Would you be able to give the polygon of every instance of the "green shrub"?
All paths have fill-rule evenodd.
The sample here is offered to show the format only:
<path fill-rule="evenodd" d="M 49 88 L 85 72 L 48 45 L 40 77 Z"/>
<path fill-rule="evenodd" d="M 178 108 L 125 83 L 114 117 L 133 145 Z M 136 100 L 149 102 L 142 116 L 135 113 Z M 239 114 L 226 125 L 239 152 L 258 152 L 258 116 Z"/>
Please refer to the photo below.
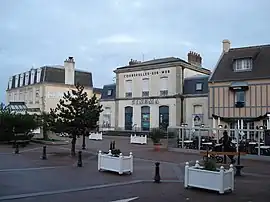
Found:
<path fill-rule="evenodd" d="M 204 169 L 206 170 L 213 171 L 217 171 L 217 167 L 216 162 L 214 159 L 209 159 L 205 161 L 204 162 Z"/>
<path fill-rule="evenodd" d="M 152 140 L 154 144 L 159 144 L 162 137 L 163 138 L 164 136 L 164 131 L 161 129 L 157 128 L 153 128 L 150 132 L 149 135 Z"/>

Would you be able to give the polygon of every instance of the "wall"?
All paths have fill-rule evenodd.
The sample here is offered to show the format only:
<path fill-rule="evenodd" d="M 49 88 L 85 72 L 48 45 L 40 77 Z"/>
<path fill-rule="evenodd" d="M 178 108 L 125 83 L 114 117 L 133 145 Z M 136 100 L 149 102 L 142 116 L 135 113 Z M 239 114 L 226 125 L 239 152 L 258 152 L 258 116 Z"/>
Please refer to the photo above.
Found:
<path fill-rule="evenodd" d="M 204 126 L 211 126 L 212 123 L 209 121 L 208 114 L 208 97 L 188 97 L 190 98 L 185 98 L 185 120 L 184 118 L 186 125 L 187 123 L 189 127 L 192 127 L 192 122 L 194 111 L 194 106 L 197 105 L 201 105 L 202 107 L 203 120 L 202 123 L 206 125 Z"/>
<path fill-rule="evenodd" d="M 176 101 L 175 97 L 170 99 L 157 99 L 159 100 L 159 104 L 147 105 L 132 105 L 132 101 L 130 100 L 119 100 L 118 113 L 116 116 L 118 116 L 118 127 L 123 128 L 125 127 L 125 106 L 129 106 L 133 107 L 133 125 L 136 124 L 138 125 L 135 127 L 141 127 L 141 107 L 144 106 L 149 106 L 150 108 L 150 128 L 160 127 L 159 126 L 159 106 L 169 106 L 169 125 L 171 126 L 175 126 L 179 120 L 177 120 L 176 114 L 177 112 Z"/>
<path fill-rule="evenodd" d="M 142 79 L 145 78 L 149 78 L 149 96 L 159 96 L 160 94 L 160 77 L 163 76 L 168 76 L 169 83 L 168 88 L 168 94 L 171 95 L 176 93 L 176 71 L 175 67 L 171 67 L 169 68 L 155 69 L 144 71 L 137 71 L 124 73 L 120 73 L 116 76 L 118 80 L 117 85 L 118 94 L 117 92 L 117 98 L 123 98 L 125 97 L 126 89 L 126 85 L 125 87 L 126 80 L 132 80 L 132 97 L 142 97 L 142 83 L 143 85 Z M 161 73 L 164 71 L 168 71 L 169 69 L 169 73 Z M 144 73 L 149 73 L 149 75 L 147 75 L 143 76 Z M 132 77 L 125 77 L 128 75 L 132 75 Z"/>
<path fill-rule="evenodd" d="M 75 87 L 70 85 L 57 85 L 47 84 L 45 85 L 44 86 L 44 94 L 41 96 L 45 97 L 44 104 L 43 102 L 43 107 L 48 113 L 50 110 L 50 108 L 55 108 L 59 101 L 63 96 L 64 92 L 66 92 L 70 90 L 75 89 Z M 84 90 L 86 91 L 89 97 L 91 97 L 93 94 L 93 89 L 91 88 L 85 88 Z"/>
<path fill-rule="evenodd" d="M 111 119 L 110 124 L 111 122 L 111 127 L 114 128 L 116 126 L 115 121 L 116 123 L 115 116 L 116 118 L 115 109 L 115 101 L 101 101 L 100 103 L 103 107 L 102 106 L 103 111 L 100 115 L 99 121 L 99 125 L 102 129 L 104 127 L 103 124 L 104 118 L 104 114 L 108 112 L 107 111 L 106 108 L 110 108 Z"/>
<path fill-rule="evenodd" d="M 265 113 L 270 111 L 270 101 L 267 100 L 270 95 L 270 80 L 261 80 L 253 81 L 255 80 L 245 81 L 248 82 L 249 88 L 246 92 L 246 100 L 245 107 L 241 108 L 235 108 L 235 97 L 234 92 L 229 90 L 229 86 L 231 85 L 231 82 L 209 83 L 209 115 L 215 114 L 224 117 L 257 117 L 265 114 Z"/>

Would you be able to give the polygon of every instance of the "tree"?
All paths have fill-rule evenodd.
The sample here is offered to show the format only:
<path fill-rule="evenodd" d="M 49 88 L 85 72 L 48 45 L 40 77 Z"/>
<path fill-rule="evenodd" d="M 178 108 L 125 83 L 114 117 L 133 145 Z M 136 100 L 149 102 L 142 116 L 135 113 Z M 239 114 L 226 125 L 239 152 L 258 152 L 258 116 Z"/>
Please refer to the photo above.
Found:
<path fill-rule="evenodd" d="M 64 94 L 63 98 L 60 100 L 55 109 L 51 109 L 50 114 L 51 118 L 55 121 L 53 121 L 54 128 L 61 128 L 61 132 L 65 132 L 69 134 L 72 139 L 71 155 L 75 157 L 75 148 L 77 137 L 82 135 L 85 137 L 90 131 L 95 129 L 98 127 L 97 123 L 99 119 L 100 114 L 102 111 L 102 106 L 98 102 L 98 100 L 95 94 L 90 98 L 88 98 L 87 94 L 84 90 L 84 86 L 77 84 L 75 90 L 71 90 Z"/>

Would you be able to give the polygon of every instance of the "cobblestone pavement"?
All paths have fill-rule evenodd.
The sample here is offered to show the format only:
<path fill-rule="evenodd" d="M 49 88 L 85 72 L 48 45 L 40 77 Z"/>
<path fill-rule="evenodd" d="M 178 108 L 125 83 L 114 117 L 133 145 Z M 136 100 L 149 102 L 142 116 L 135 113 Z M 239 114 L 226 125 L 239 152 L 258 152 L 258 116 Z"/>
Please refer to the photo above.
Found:
<path fill-rule="evenodd" d="M 77 168 L 77 158 L 71 158 L 69 154 L 70 150 L 70 145 L 66 146 L 47 146 L 47 152 L 48 160 L 41 160 L 42 150 L 42 145 L 32 144 L 24 148 L 20 148 L 21 153 L 17 155 L 13 154 L 14 149 L 9 146 L 0 146 L 0 202 L 7 198 L 11 201 L 25 202 L 36 201 L 56 202 L 60 201 L 71 202 L 75 201 L 108 202 L 128 198 L 139 197 L 133 201 L 172 201 L 194 201 L 198 202 L 205 201 L 209 202 L 216 201 L 259 202 L 269 201 L 270 194 L 269 190 L 270 184 L 270 163 L 257 161 L 246 160 L 242 160 L 242 164 L 245 165 L 242 177 L 237 177 L 236 180 L 235 192 L 222 196 L 215 193 L 194 189 L 183 189 L 184 165 L 185 161 L 193 161 L 202 158 L 197 155 L 172 152 L 168 152 L 164 150 L 157 152 L 153 151 L 153 147 L 150 143 L 147 145 L 131 145 L 128 138 L 105 137 L 103 141 L 93 141 L 87 140 L 87 150 L 83 152 L 83 168 Z M 97 158 L 96 154 L 98 150 L 107 151 L 111 140 L 116 140 L 116 147 L 126 154 L 132 151 L 134 155 L 134 173 L 131 175 L 126 175 L 120 176 L 114 173 L 97 171 Z M 152 183 L 154 174 L 154 162 L 161 161 L 160 172 L 163 183 L 157 184 Z M 79 140 L 77 146 L 78 151 L 81 147 L 81 140 Z"/>

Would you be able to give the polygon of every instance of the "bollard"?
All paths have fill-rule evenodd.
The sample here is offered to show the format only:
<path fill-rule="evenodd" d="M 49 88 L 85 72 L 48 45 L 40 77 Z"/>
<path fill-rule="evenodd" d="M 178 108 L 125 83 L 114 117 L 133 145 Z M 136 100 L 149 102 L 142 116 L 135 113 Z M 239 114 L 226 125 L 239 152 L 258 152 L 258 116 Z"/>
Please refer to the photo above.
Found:
<path fill-rule="evenodd" d="M 19 146 L 16 142 L 15 147 L 15 152 L 13 153 L 18 154 L 19 154 Z"/>
<path fill-rule="evenodd" d="M 111 140 L 110 145 L 110 149 L 108 150 L 113 150 L 113 144 Z"/>
<path fill-rule="evenodd" d="M 77 167 L 82 167 L 82 151 L 79 151 L 78 154 L 78 160 Z"/>
<path fill-rule="evenodd" d="M 236 171 L 235 176 L 241 176 L 241 169 L 242 169 L 245 167 L 241 165 L 240 162 L 240 154 L 241 156 L 240 151 L 238 151 L 238 154 L 237 165 L 235 165 Z"/>
<path fill-rule="evenodd" d="M 43 160 L 47 160 L 46 150 L 46 146 L 43 146 L 43 152 L 41 158 Z"/>
<path fill-rule="evenodd" d="M 112 148 L 114 151 L 115 147 L 115 141 L 113 141 L 112 144 Z"/>
<path fill-rule="evenodd" d="M 159 168 L 160 164 L 161 163 L 157 162 L 155 164 L 155 173 L 154 182 L 156 183 L 160 183 L 161 178 L 160 177 L 160 169 Z"/>

